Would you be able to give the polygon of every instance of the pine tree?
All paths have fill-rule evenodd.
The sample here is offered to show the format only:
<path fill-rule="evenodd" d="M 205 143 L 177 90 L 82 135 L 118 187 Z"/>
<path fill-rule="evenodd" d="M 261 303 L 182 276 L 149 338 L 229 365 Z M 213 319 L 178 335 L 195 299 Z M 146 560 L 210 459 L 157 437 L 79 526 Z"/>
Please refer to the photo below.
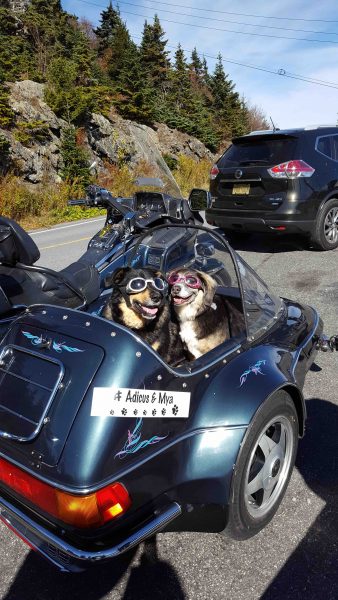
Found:
<path fill-rule="evenodd" d="M 119 9 L 114 9 L 110 0 L 108 8 L 101 13 L 100 25 L 93 31 L 97 37 L 99 42 L 98 49 L 98 55 L 103 56 L 106 51 L 110 48 L 114 40 L 116 30 L 122 23 L 120 15 Z"/>
<path fill-rule="evenodd" d="M 155 15 L 153 24 L 151 25 L 145 22 L 140 49 L 141 61 L 141 65 L 148 80 L 150 87 L 156 91 L 167 78 L 170 65 L 168 57 L 169 52 L 165 50 L 167 42 L 168 41 L 163 39 L 165 33 L 160 23 L 158 16 Z"/>
<path fill-rule="evenodd" d="M 14 113 L 9 104 L 9 92 L 4 85 L 0 85 L 0 128 L 7 128 L 13 124 L 14 120 Z"/>
<path fill-rule="evenodd" d="M 63 135 L 61 149 L 61 153 L 63 161 L 63 168 L 61 174 L 62 178 L 72 184 L 78 184 L 81 186 L 85 186 L 89 184 L 91 180 L 88 161 L 88 157 L 85 151 L 76 144 L 76 132 L 74 127 L 69 127 L 64 130 Z"/>
<path fill-rule="evenodd" d="M 228 77 L 225 73 L 221 56 L 219 53 L 214 72 L 210 80 L 210 86 L 213 97 L 213 101 L 212 106 L 214 114 L 216 132 L 219 140 L 230 139 L 235 135 L 237 135 L 245 130 L 245 108 L 241 102 L 238 93 L 234 91 L 235 85 Z"/>

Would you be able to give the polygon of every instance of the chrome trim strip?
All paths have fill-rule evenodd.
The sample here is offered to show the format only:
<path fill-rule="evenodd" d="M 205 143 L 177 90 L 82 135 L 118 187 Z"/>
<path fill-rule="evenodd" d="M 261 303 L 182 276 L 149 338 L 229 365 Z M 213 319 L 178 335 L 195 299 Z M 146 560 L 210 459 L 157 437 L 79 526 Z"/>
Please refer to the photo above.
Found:
<path fill-rule="evenodd" d="M 181 514 L 182 510 L 180 505 L 174 502 L 164 508 L 145 525 L 116 545 L 105 549 L 92 552 L 76 548 L 35 522 L 4 499 L 0 497 L 0 519 L 11 529 L 32 547 L 60 569 L 66 572 L 80 571 L 87 567 L 85 563 L 94 563 L 103 560 L 108 560 L 120 555 L 161 530 Z"/>

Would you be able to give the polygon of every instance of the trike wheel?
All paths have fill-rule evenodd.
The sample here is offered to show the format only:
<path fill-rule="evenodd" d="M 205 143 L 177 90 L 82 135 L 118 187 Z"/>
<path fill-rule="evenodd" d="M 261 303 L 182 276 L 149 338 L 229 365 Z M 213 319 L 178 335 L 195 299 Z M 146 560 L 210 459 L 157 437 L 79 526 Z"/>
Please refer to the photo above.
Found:
<path fill-rule="evenodd" d="M 293 469 L 298 443 L 298 421 L 296 409 L 289 395 L 283 391 L 274 393 L 264 404 L 255 416 L 250 426 L 240 452 L 234 471 L 230 500 L 228 526 L 224 533 L 236 539 L 246 539 L 256 534 L 268 524 L 277 510 L 284 495 Z"/>

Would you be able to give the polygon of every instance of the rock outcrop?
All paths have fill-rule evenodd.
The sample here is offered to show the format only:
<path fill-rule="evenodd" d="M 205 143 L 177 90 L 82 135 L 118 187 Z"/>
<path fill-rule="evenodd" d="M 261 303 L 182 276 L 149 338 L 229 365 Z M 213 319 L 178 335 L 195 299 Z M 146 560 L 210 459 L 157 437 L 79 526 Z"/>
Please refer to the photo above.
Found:
<path fill-rule="evenodd" d="M 168 127 L 163 124 L 156 124 L 153 128 L 124 119 L 114 113 L 109 119 L 99 114 L 92 114 L 90 119 L 81 136 L 81 143 L 87 149 L 89 160 L 96 161 L 99 171 L 104 171 L 107 164 L 120 164 L 122 160 L 133 166 L 142 160 L 154 166 L 157 172 L 171 176 L 163 155 L 176 159 L 181 153 L 197 159 L 207 158 L 212 161 L 213 155 L 198 139 Z M 33 81 L 23 81 L 10 84 L 10 104 L 16 118 L 16 127 L 10 130 L 0 130 L 0 135 L 7 139 L 10 145 L 10 162 L 19 176 L 31 183 L 38 183 L 42 181 L 59 182 L 62 159 L 60 151 L 63 130 L 67 127 L 67 123 L 57 117 L 44 100 L 44 85 Z"/>

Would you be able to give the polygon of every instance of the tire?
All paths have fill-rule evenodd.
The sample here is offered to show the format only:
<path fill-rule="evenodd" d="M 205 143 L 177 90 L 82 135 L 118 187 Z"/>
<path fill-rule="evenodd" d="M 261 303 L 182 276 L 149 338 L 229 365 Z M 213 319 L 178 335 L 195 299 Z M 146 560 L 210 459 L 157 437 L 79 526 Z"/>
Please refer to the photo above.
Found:
<path fill-rule="evenodd" d="M 249 538 L 256 534 L 268 524 L 276 512 L 282 500 L 292 473 L 297 451 L 299 428 L 297 412 L 293 402 L 289 395 L 283 390 L 274 393 L 261 407 L 257 412 L 247 432 L 235 466 L 231 489 L 228 526 L 223 533 L 230 538 L 241 540 Z"/>
<path fill-rule="evenodd" d="M 333 198 L 324 204 L 324 205 L 320 210 L 317 216 L 313 233 L 311 239 L 315 247 L 316 247 L 322 250 L 331 250 L 338 247 L 338 198 Z"/>

